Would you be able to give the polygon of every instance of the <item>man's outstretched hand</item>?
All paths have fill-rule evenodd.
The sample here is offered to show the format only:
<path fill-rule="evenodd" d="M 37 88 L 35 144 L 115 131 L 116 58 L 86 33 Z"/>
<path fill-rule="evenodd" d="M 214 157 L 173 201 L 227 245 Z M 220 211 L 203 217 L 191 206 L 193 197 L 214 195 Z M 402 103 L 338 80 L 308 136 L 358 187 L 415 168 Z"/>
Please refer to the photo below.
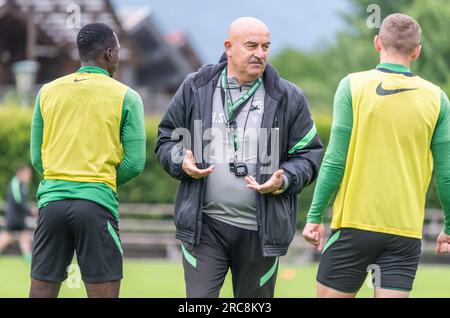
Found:
<path fill-rule="evenodd" d="M 188 150 L 186 150 L 186 155 L 184 159 L 182 164 L 182 168 L 185 173 L 191 177 L 195 179 L 199 179 L 203 178 L 207 176 L 214 170 L 214 166 L 210 166 L 209 168 L 205 169 L 199 169 L 196 165 L 194 157 L 192 151 Z"/>
<path fill-rule="evenodd" d="M 247 188 L 255 190 L 261 193 L 261 194 L 265 194 L 272 193 L 280 189 L 280 188 L 282 184 L 282 176 L 284 172 L 283 170 L 278 170 L 274 172 L 274 173 L 268 181 L 261 185 L 259 184 L 253 176 L 249 176 L 245 177 L 246 181 L 248 182 L 247 187 Z"/>

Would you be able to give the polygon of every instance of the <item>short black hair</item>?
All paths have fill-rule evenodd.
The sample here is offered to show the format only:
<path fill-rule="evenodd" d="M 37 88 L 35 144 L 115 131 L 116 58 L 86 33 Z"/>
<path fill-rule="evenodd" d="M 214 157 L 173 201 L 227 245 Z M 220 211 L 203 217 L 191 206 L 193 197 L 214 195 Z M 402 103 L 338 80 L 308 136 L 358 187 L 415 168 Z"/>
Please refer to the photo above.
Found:
<path fill-rule="evenodd" d="M 93 23 L 85 26 L 80 30 L 77 36 L 77 45 L 79 53 L 80 59 L 84 61 L 96 60 L 107 48 L 115 48 L 117 45 L 117 40 L 113 30 L 105 24 L 101 23 Z"/>

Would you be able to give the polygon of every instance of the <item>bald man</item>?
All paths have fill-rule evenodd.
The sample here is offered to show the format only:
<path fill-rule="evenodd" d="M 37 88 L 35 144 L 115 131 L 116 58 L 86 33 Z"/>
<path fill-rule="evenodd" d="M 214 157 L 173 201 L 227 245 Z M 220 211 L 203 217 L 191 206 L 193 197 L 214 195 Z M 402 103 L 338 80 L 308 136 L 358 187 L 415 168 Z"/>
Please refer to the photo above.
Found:
<path fill-rule="evenodd" d="M 296 231 L 297 194 L 316 178 L 323 148 L 313 122 L 307 100 L 300 89 L 280 77 L 274 68 L 268 64 L 270 36 L 267 26 L 259 20 L 252 18 L 239 18 L 231 24 L 228 36 L 224 43 L 225 53 L 217 65 L 209 65 L 188 76 L 176 94 L 159 126 L 156 154 L 164 169 L 173 177 L 181 181 L 177 193 L 175 209 L 176 236 L 181 242 L 187 297 L 218 297 L 228 269 L 231 269 L 235 297 L 273 297 L 278 267 L 278 258 L 286 253 Z"/>

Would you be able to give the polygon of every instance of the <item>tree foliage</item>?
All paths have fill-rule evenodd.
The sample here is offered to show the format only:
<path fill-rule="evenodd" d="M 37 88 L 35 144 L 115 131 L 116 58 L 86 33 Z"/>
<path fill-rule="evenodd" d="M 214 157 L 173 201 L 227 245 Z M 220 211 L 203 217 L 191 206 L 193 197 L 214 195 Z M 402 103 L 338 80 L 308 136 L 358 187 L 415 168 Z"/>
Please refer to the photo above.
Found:
<path fill-rule="evenodd" d="M 422 53 L 419 59 L 412 66 L 412 71 L 426 79 L 440 86 L 446 91 L 450 91 L 450 43 L 447 39 L 446 34 L 450 28 L 450 7 L 447 0 L 422 1 L 418 0 L 350 0 L 350 8 L 349 12 L 341 12 L 342 18 L 345 22 L 345 28 L 336 34 L 335 40 L 325 47 L 321 46 L 314 51 L 304 52 L 291 48 L 287 48 L 277 55 L 271 61 L 283 77 L 299 85 L 305 91 L 315 113 L 325 111 L 329 112 L 332 107 L 334 93 L 340 80 L 349 73 L 371 69 L 379 63 L 379 57 L 373 46 L 373 39 L 380 29 L 374 28 L 369 28 L 367 22 L 373 12 L 368 11 L 369 5 L 374 4 L 379 6 L 382 19 L 393 13 L 402 13 L 410 15 L 418 21 L 422 28 Z"/>

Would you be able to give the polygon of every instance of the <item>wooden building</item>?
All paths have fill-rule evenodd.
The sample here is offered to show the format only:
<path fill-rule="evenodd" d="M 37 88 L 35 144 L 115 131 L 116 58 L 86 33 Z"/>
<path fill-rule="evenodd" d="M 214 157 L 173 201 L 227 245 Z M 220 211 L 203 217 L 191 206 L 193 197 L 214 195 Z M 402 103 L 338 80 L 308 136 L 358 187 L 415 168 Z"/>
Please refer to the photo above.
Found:
<path fill-rule="evenodd" d="M 147 113 L 159 113 L 164 111 L 171 96 L 187 74 L 200 68 L 201 61 L 192 46 L 186 42 L 187 36 L 164 35 L 158 27 L 152 11 L 145 8 L 137 10 L 117 12 L 108 0 L 0 0 L 0 96 L 15 83 L 11 66 L 16 62 L 24 60 L 33 60 L 39 63 L 39 69 L 37 75 L 37 89 L 43 84 L 63 75 L 71 73 L 79 67 L 78 53 L 76 49 L 76 36 L 81 26 L 95 22 L 100 22 L 111 26 L 118 36 L 121 44 L 120 61 L 117 79 L 136 88 L 142 94 Z"/>

